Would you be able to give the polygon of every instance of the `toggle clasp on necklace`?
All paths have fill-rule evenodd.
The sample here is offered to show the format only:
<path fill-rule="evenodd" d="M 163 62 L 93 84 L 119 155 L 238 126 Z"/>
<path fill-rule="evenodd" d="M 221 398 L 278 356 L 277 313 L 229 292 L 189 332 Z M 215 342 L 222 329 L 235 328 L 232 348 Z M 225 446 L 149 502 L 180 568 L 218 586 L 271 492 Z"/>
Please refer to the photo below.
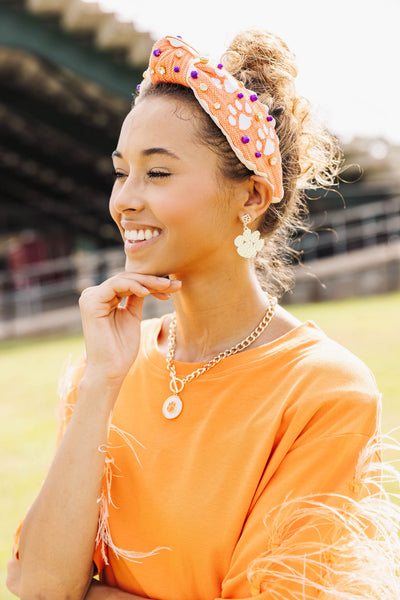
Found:
<path fill-rule="evenodd" d="M 185 384 L 186 383 L 179 378 L 175 376 L 174 375 L 171 379 L 170 384 L 170 389 L 174 394 L 178 394 L 182 391 Z"/>
<path fill-rule="evenodd" d="M 268 295 L 268 306 L 263 318 L 254 330 L 244 339 L 234 346 L 223 351 L 215 356 L 206 363 L 181 379 L 177 377 L 174 362 L 176 338 L 176 316 L 172 318 L 169 329 L 168 344 L 168 353 L 166 359 L 166 363 L 170 378 L 169 386 L 173 395 L 166 399 L 163 405 L 162 412 L 166 419 L 175 419 L 182 411 L 183 406 L 179 394 L 184 389 L 185 384 L 205 373 L 213 367 L 217 365 L 221 360 L 244 350 L 257 339 L 266 328 L 274 315 L 277 299 Z"/>
<path fill-rule="evenodd" d="M 173 394 L 164 402 L 163 407 L 163 412 L 164 416 L 168 419 L 173 419 L 177 417 L 181 412 L 183 407 L 182 402 L 178 394 L 184 389 L 185 382 L 179 378 L 175 374 L 171 374 L 170 389 Z"/>

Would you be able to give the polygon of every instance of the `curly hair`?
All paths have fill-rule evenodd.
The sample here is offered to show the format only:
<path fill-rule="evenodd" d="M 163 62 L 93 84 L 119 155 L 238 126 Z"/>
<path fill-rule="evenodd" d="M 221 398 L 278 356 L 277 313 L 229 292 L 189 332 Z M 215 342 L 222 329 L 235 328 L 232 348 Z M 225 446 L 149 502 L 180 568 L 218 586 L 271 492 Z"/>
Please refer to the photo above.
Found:
<path fill-rule="evenodd" d="M 293 268 L 294 259 L 300 260 L 300 254 L 293 248 L 291 241 L 299 229 L 307 230 L 308 207 L 306 200 L 306 189 L 326 188 L 335 184 L 342 165 L 342 154 L 337 139 L 327 131 L 314 114 L 310 102 L 304 97 L 296 94 L 295 79 L 298 74 L 295 57 L 286 44 L 279 36 L 264 30 L 247 30 L 236 36 L 220 60 L 226 69 L 248 89 L 256 93 L 260 101 L 268 106 L 270 114 L 275 118 L 282 162 L 284 197 L 280 203 L 270 205 L 258 223 L 258 228 L 265 241 L 264 249 L 256 258 L 255 264 L 262 286 L 279 297 L 294 285 Z M 191 105 L 199 118 L 197 123 L 201 142 L 217 154 L 220 173 L 226 180 L 242 181 L 254 174 L 236 157 L 225 136 L 200 106 L 191 89 L 173 83 L 159 83 L 148 88 L 139 98 L 157 95 L 173 97 Z"/>

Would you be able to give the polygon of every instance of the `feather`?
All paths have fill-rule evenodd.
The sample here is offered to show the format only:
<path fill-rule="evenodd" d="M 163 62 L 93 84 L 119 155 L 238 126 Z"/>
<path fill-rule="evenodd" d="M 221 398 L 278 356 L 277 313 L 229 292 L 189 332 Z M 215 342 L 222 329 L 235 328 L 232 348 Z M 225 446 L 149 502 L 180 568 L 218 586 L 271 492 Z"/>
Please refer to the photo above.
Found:
<path fill-rule="evenodd" d="M 114 508 L 118 508 L 113 502 L 111 493 L 112 481 L 113 477 L 122 476 L 115 473 L 116 468 L 119 471 L 114 459 L 110 454 L 110 450 L 113 446 L 109 443 L 106 448 L 100 448 L 98 450 L 106 453 L 104 474 L 101 495 L 97 501 L 100 505 L 99 516 L 99 521 L 96 539 L 96 547 L 100 547 L 102 558 L 107 566 L 109 562 L 107 554 L 107 549 L 111 549 L 117 558 L 123 558 L 135 562 L 141 562 L 140 559 L 157 554 L 161 550 L 171 550 L 168 548 L 162 547 L 158 547 L 149 552 L 141 552 L 130 550 L 125 550 L 117 546 L 114 542 L 111 535 L 109 524 L 109 507 L 111 504 Z M 125 445 L 131 450 L 139 464 L 141 464 L 133 443 L 139 444 L 143 449 L 144 447 L 134 436 L 112 424 L 109 430 L 120 436 Z"/>
<path fill-rule="evenodd" d="M 287 500 L 266 515 L 265 520 L 268 550 L 249 564 L 247 575 L 253 595 L 268 592 L 267 596 L 272 600 L 394 600 L 400 599 L 400 494 L 400 475 L 394 465 L 396 461 L 384 462 L 381 458 L 385 451 L 400 452 L 400 444 L 393 437 L 383 438 L 376 434 L 369 442 L 359 457 L 352 486 L 355 497 L 333 494 L 315 495 Z"/>
<path fill-rule="evenodd" d="M 97 501 L 99 505 L 99 518 L 95 546 L 99 547 L 105 564 L 109 564 L 107 550 L 112 550 L 116 557 L 138 562 L 143 558 L 157 554 L 160 550 L 169 548 L 158 547 L 149 552 L 143 552 L 131 550 L 125 550 L 117 546 L 113 541 L 109 525 L 109 507 L 118 508 L 112 500 L 112 479 L 119 476 L 119 470 L 110 452 L 111 446 L 109 441 L 106 446 L 99 446 L 98 451 L 106 454 L 101 494 Z M 58 386 L 59 409 L 58 414 L 58 427 L 57 446 L 59 445 L 72 415 L 76 401 L 77 387 L 85 367 L 85 360 L 84 356 L 76 364 L 71 364 L 71 357 L 68 358 L 63 367 Z M 123 444 L 129 448 L 140 465 L 140 461 L 134 444 L 144 447 L 133 435 L 111 424 L 108 430 L 121 438 Z"/>

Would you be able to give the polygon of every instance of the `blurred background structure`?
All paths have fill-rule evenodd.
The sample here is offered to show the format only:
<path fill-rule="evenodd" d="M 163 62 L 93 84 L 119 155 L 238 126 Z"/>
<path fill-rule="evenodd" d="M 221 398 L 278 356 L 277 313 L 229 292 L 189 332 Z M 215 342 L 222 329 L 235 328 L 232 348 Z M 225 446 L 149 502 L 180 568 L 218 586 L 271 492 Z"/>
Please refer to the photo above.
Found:
<path fill-rule="evenodd" d="M 43 312 L 75 306 L 80 289 L 100 280 L 112 269 L 123 264 L 120 236 L 108 213 L 108 198 L 112 183 L 111 153 L 115 146 L 122 121 L 129 109 L 132 95 L 148 60 L 153 41 L 149 34 L 137 31 L 133 23 L 121 22 L 110 12 L 105 12 L 95 3 L 89 4 L 79 0 L 11 0 L 0 2 L 0 337 L 17 334 L 17 322 L 26 317 L 34 326 L 35 318 Z M 70 318 L 68 312 L 53 314 L 56 323 Z M 36 319 L 39 328 L 43 319 Z"/>
<path fill-rule="evenodd" d="M 79 327 L 77 300 L 82 289 L 103 280 L 125 264 L 120 234 L 108 214 L 108 199 L 112 184 L 111 152 L 115 148 L 120 127 L 149 56 L 154 36 L 92 1 L 76 0 L 0 0 L 0 339 L 48 330 Z M 338 190 L 309 193 L 312 234 L 294 235 L 293 246 L 303 252 L 303 266 L 297 266 L 297 288 L 282 299 L 287 303 L 321 300 L 400 289 L 400 146 L 383 138 L 356 137 L 342 145 L 348 165 Z M 155 313 L 159 304 L 146 298 L 148 315 Z"/>

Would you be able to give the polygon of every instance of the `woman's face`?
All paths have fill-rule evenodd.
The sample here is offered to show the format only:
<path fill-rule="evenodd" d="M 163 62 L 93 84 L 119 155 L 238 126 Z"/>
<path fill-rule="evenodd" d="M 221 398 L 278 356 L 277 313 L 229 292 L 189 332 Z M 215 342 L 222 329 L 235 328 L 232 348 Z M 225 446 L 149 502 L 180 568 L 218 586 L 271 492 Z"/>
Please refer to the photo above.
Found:
<path fill-rule="evenodd" d="M 217 155 L 197 140 L 196 116 L 191 108 L 180 102 L 162 96 L 143 99 L 129 114 L 123 124 L 113 161 L 117 175 L 110 198 L 110 212 L 120 231 L 125 243 L 126 269 L 133 272 L 162 275 L 175 274 L 182 276 L 190 271 L 211 269 L 216 261 L 224 261 L 236 255 L 233 239 L 241 232 L 236 199 L 240 198 L 239 187 L 242 193 L 245 186 L 232 186 L 232 193 L 228 202 L 226 183 L 218 180 Z"/>

